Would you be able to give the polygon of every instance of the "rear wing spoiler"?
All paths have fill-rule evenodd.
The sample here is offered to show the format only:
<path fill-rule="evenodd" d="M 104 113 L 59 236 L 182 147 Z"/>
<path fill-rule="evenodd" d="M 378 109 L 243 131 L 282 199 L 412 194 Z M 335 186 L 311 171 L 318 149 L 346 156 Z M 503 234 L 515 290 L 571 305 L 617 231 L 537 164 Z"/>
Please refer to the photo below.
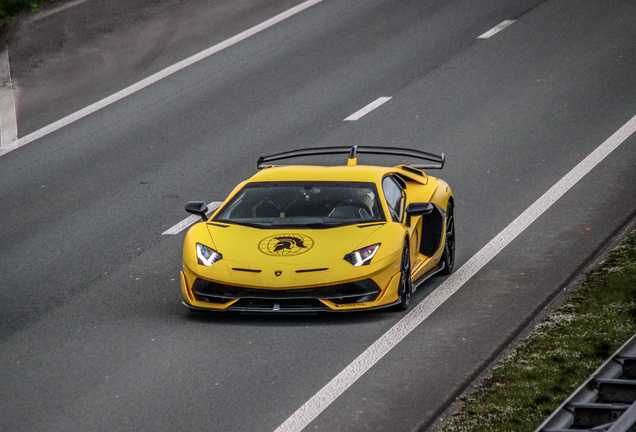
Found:
<path fill-rule="evenodd" d="M 294 150 L 270 155 L 261 155 L 257 162 L 257 168 L 260 169 L 272 166 L 270 162 L 297 157 L 334 154 L 348 154 L 348 160 L 347 165 L 357 165 L 357 154 L 376 154 L 400 156 L 406 156 L 428 161 L 433 163 L 425 164 L 407 165 L 417 169 L 442 169 L 444 165 L 445 159 L 444 153 L 437 155 L 422 151 L 410 149 L 390 147 L 354 146 L 337 146 L 335 147 L 321 147 L 315 148 Z"/>

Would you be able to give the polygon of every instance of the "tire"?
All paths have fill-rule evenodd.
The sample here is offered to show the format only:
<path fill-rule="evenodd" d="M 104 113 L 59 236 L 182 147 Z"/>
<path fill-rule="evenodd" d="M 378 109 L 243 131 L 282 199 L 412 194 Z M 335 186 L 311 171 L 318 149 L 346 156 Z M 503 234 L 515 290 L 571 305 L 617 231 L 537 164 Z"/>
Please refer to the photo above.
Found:
<path fill-rule="evenodd" d="M 450 274 L 453 270 L 455 262 L 455 234 L 454 211 L 454 207 L 452 201 L 448 203 L 448 206 L 446 220 L 446 232 L 444 250 L 442 257 L 442 261 L 445 265 L 444 269 L 440 271 L 440 274 L 446 275 Z"/>
<path fill-rule="evenodd" d="M 409 308 L 412 292 L 411 268 L 410 261 L 409 244 L 408 240 L 405 240 L 402 255 L 400 270 L 400 283 L 398 287 L 398 295 L 400 300 L 399 304 L 395 306 L 395 309 L 399 311 L 405 311 Z"/>

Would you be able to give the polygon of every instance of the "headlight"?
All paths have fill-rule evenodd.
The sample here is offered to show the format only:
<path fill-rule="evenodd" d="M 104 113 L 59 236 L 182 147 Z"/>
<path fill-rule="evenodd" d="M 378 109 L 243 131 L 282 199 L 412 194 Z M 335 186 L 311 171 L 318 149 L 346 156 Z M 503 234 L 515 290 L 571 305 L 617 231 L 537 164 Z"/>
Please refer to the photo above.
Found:
<path fill-rule="evenodd" d="M 357 267 L 364 265 L 368 265 L 376 253 L 380 246 L 380 244 L 376 244 L 358 250 L 345 255 L 344 260 Z"/>
<path fill-rule="evenodd" d="M 211 248 L 200 243 L 196 243 L 196 249 L 198 261 L 198 264 L 209 266 L 222 259 L 222 255 Z"/>

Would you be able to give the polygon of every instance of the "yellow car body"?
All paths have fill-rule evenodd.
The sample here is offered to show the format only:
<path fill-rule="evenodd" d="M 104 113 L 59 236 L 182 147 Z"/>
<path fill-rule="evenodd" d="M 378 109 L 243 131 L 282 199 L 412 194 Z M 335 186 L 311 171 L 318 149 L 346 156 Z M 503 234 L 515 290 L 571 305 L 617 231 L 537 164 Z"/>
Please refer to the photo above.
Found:
<path fill-rule="evenodd" d="M 203 202 L 199 211 L 188 210 L 203 218 L 188 230 L 184 240 L 181 279 L 183 302 L 188 308 L 197 310 L 260 312 L 296 312 L 347 311 L 388 307 L 406 309 L 417 284 L 440 271 L 449 273 L 454 263 L 454 224 L 452 191 L 446 183 L 411 166 L 386 167 L 357 165 L 357 158 L 351 156 L 347 166 L 266 166 L 251 178 L 238 185 L 221 206 L 208 218 Z M 365 207 L 353 200 L 333 204 L 323 197 L 329 190 L 332 195 L 353 193 L 373 197 L 375 207 Z M 309 204 L 315 197 L 320 217 L 302 215 L 297 218 L 288 216 L 290 207 Z M 287 197 L 293 204 L 277 202 L 277 198 L 262 200 L 273 190 L 298 194 Z M 248 218 L 266 208 L 271 214 L 264 218 Z M 398 205 L 395 184 L 400 188 L 401 201 Z M 256 196 L 254 203 L 247 204 L 249 194 Z M 391 189 L 391 204 L 386 198 L 386 189 Z M 251 225 L 254 220 L 268 225 Z M 333 225 L 321 225 L 324 220 Z M 408 262 L 402 258 L 408 253 Z"/>

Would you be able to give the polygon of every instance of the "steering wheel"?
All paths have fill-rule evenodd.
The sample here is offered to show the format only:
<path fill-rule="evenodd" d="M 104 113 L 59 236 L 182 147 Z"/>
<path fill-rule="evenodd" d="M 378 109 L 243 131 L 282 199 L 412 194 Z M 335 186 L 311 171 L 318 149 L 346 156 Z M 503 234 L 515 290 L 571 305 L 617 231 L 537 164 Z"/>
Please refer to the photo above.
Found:
<path fill-rule="evenodd" d="M 348 219 L 358 219 L 367 220 L 372 218 L 372 211 L 368 204 L 362 200 L 356 199 L 347 199 L 338 203 L 329 215 L 329 217 Z"/>

